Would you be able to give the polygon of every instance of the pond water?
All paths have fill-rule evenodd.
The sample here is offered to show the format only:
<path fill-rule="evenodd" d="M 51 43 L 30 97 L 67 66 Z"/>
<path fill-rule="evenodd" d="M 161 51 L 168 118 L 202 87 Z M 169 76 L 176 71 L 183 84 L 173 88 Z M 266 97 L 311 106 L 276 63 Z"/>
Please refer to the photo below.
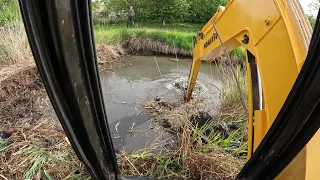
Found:
<path fill-rule="evenodd" d="M 117 68 L 113 71 L 104 71 L 100 72 L 100 76 L 109 124 L 111 131 L 114 145 L 117 150 L 121 150 L 129 151 L 143 148 L 154 142 L 157 139 L 162 139 L 165 143 L 158 146 L 174 146 L 175 136 L 168 133 L 164 133 L 162 128 L 156 124 L 141 112 L 141 104 L 152 98 L 158 97 L 162 99 L 166 99 L 183 97 L 183 92 L 174 86 L 179 82 L 186 82 L 189 75 L 190 68 L 192 63 L 192 59 L 183 59 L 179 58 L 179 62 L 168 60 L 172 57 L 146 56 L 127 56 L 121 60 L 131 65 Z M 218 75 L 218 71 L 216 66 L 211 66 L 207 63 L 203 62 L 198 77 L 198 85 L 201 86 L 201 94 L 206 100 L 206 105 L 211 106 L 219 102 L 219 93 L 218 89 L 221 85 Z"/>

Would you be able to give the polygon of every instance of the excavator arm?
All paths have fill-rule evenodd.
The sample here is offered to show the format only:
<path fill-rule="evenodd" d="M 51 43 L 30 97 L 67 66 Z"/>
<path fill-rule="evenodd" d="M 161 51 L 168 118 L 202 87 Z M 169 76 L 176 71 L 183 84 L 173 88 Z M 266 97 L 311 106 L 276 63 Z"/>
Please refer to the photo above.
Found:
<path fill-rule="evenodd" d="M 281 0 L 232 0 L 224 7 L 220 7 L 216 13 L 203 28 L 201 32 L 194 39 L 193 61 L 192 68 L 190 72 L 188 88 L 186 95 L 187 100 L 191 99 L 192 91 L 195 85 L 201 61 L 212 61 L 223 54 L 236 48 L 242 45 L 247 51 L 247 59 L 246 63 L 248 83 L 248 106 L 249 126 L 254 128 L 254 135 L 251 128 L 249 128 L 249 144 L 253 144 L 253 150 L 257 147 L 270 127 L 288 95 L 294 83 L 306 57 L 307 52 L 311 37 L 311 27 L 306 20 L 304 16 L 296 16 L 303 13 L 298 3 L 294 0 L 289 1 Z M 249 156 L 252 152 L 252 148 L 249 148 Z"/>
<path fill-rule="evenodd" d="M 232 0 L 224 7 L 219 7 L 216 13 L 203 28 L 194 38 L 193 62 L 189 77 L 188 88 L 186 94 L 186 100 L 190 100 L 196 81 L 199 69 L 202 61 L 213 61 L 218 57 L 242 45 L 246 50 L 246 63 L 248 86 L 248 160 L 258 147 L 276 118 L 296 80 L 305 60 L 312 35 L 312 29 L 299 3 L 295 0 Z M 319 147 L 317 143 L 313 140 L 307 146 L 315 146 Z M 288 166 L 288 174 L 295 174 L 289 171 L 298 168 Z M 313 156 L 309 155 L 300 161 L 305 161 L 310 160 Z M 313 139 L 320 136 L 318 132 Z M 302 167 L 304 163 L 301 163 L 300 171 Z"/>

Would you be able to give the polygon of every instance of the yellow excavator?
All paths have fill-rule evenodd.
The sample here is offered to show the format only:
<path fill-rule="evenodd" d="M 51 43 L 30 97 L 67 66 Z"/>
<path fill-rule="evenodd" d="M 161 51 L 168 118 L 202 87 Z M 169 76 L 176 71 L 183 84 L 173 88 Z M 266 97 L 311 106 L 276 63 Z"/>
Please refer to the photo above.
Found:
<path fill-rule="evenodd" d="M 320 29 L 319 14 L 313 32 L 297 0 L 232 0 L 224 7 L 220 7 L 216 13 L 197 35 L 194 39 L 193 61 L 186 94 L 186 100 L 190 99 L 195 85 L 201 61 L 213 61 L 222 54 L 226 54 L 233 49 L 242 46 L 247 50 L 246 63 L 248 82 L 248 160 L 236 179 L 320 179 L 320 135 L 318 131 L 320 126 Z M 104 104 L 97 65 L 97 59 L 94 44 L 91 5 L 89 0 L 56 0 L 52 1 L 34 0 L 19 0 L 20 8 L 33 55 L 50 100 L 72 146 L 80 160 L 84 163 L 93 179 L 132 179 L 122 176 L 118 168 Z"/>
<path fill-rule="evenodd" d="M 246 63 L 248 87 L 248 160 L 255 151 L 273 123 L 290 92 L 305 61 L 312 35 L 312 29 L 298 1 L 294 0 L 232 0 L 224 7 L 220 6 L 216 13 L 194 38 L 193 63 L 189 78 L 188 88 L 186 94 L 187 101 L 191 98 L 192 91 L 196 83 L 197 75 L 202 61 L 211 62 L 223 54 L 226 54 L 232 50 L 240 46 L 244 47 L 247 53 L 246 58 Z M 318 154 L 320 151 L 320 132 L 318 131 L 311 140 L 291 163 L 278 177 L 280 179 L 320 179 L 320 157 Z"/>

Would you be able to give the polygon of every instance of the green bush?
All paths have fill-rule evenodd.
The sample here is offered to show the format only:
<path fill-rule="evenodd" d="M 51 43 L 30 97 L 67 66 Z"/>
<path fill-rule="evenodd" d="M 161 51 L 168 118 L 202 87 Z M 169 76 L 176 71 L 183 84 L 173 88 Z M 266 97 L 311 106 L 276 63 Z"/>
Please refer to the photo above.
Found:
<path fill-rule="evenodd" d="M 156 1 L 152 2 L 155 4 L 152 6 L 157 7 L 154 9 L 153 18 L 155 20 L 159 20 L 163 22 L 180 22 L 186 20 L 189 15 L 188 9 L 191 8 L 186 0 L 163 0 L 161 1 Z"/>
<path fill-rule="evenodd" d="M 21 16 L 18 14 L 20 14 L 18 2 L 15 0 L 0 0 L 0 26 L 3 26 L 7 23 L 14 20 Z"/>
<path fill-rule="evenodd" d="M 154 6 L 153 1 L 145 0 L 106 0 L 108 1 L 104 1 L 105 3 L 105 7 L 108 9 L 105 11 L 111 12 L 111 11 L 115 12 L 119 12 L 121 15 L 126 17 L 128 9 L 129 9 L 132 5 L 135 11 L 135 21 L 139 21 L 149 20 L 153 14 L 155 9 Z"/>
<path fill-rule="evenodd" d="M 240 62 L 238 63 L 245 62 L 246 50 L 244 47 L 241 46 L 231 51 L 230 54 L 231 56 L 236 57 L 236 59 Z"/>
<path fill-rule="evenodd" d="M 188 0 L 188 2 L 190 6 L 189 11 L 189 15 L 190 13 L 189 19 L 186 20 L 189 22 L 206 22 L 214 15 L 217 10 L 218 7 L 221 6 L 225 6 L 228 1 L 229 0 L 201 0 L 201 2 L 198 1 L 200 0 Z"/>
<path fill-rule="evenodd" d="M 135 21 L 139 22 L 148 20 L 157 20 L 163 22 L 207 22 L 214 14 L 219 6 L 224 6 L 229 0 L 203 0 L 200 2 L 197 0 L 134 0 L 104 0 L 107 13 L 108 12 L 119 12 L 126 16 L 126 13 L 130 6 L 134 6 L 133 7 L 136 13 L 135 17 Z"/>
<path fill-rule="evenodd" d="M 316 18 L 311 15 L 307 15 L 307 17 L 313 29 L 314 29 L 316 21 Z"/>

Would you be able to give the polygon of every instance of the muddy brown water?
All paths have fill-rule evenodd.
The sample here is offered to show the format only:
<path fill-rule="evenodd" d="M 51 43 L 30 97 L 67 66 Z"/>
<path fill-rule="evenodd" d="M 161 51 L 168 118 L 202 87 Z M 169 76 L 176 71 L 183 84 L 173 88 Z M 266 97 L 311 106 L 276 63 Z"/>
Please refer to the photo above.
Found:
<path fill-rule="evenodd" d="M 183 98 L 183 88 L 178 89 L 176 85 L 180 82 L 180 86 L 184 86 L 189 74 L 192 61 L 191 59 L 180 58 L 179 62 L 172 61 L 168 60 L 175 57 L 133 56 L 127 56 L 121 61 L 130 62 L 130 66 L 124 66 L 116 69 L 112 72 L 108 71 L 101 71 L 100 75 L 104 98 L 109 124 L 111 131 L 115 148 L 122 151 L 129 151 L 143 148 L 160 139 L 162 143 L 158 145 L 166 148 L 175 146 L 175 136 L 169 133 L 163 131 L 163 129 L 154 122 L 147 116 L 140 112 L 141 110 L 140 105 L 145 103 L 152 98 L 158 97 L 164 100 L 172 98 Z M 221 82 L 218 77 L 218 71 L 216 66 L 211 66 L 207 63 L 202 63 L 197 82 L 200 88 L 198 93 L 200 97 L 204 98 L 206 103 L 209 107 L 219 103 L 219 92 L 217 88 L 221 87 Z"/>

